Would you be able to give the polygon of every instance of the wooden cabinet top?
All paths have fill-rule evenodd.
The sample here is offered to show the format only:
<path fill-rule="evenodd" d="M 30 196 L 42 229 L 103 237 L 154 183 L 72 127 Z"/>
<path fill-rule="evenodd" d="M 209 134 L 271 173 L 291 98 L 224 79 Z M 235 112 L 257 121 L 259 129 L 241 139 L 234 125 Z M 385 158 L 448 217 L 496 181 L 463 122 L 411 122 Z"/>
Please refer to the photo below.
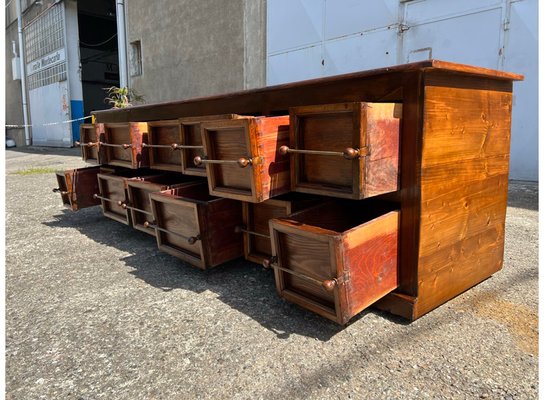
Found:
<path fill-rule="evenodd" d="M 478 84 L 482 85 L 482 79 L 502 82 L 506 91 L 511 91 L 512 81 L 523 80 L 523 75 L 438 60 L 428 60 L 419 62 L 316 79 L 218 95 L 171 102 L 158 103 L 136 106 L 125 109 L 114 109 L 94 112 L 97 122 L 113 122 L 146 121 L 205 115 L 233 113 L 252 115 L 274 115 L 287 114 L 290 107 L 305 105 L 353 101 L 403 101 L 403 86 L 413 86 L 413 80 L 416 79 L 425 86 L 423 76 L 429 73 L 446 77 L 450 76 L 478 79 Z"/>

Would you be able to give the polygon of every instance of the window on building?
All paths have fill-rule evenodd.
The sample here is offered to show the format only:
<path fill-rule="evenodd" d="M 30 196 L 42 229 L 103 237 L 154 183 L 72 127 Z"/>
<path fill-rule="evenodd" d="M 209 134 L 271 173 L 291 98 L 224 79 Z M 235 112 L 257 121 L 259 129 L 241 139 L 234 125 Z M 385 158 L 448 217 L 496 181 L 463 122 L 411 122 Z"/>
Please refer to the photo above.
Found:
<path fill-rule="evenodd" d="M 142 60 L 141 45 L 141 41 L 139 40 L 130 43 L 130 76 L 139 76 L 143 74 L 142 67 Z"/>

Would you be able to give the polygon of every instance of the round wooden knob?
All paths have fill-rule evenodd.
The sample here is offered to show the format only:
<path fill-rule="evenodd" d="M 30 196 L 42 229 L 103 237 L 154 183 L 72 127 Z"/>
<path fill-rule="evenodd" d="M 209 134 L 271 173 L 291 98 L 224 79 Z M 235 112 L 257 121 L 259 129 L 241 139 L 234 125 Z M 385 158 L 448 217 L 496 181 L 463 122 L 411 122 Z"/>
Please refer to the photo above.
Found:
<path fill-rule="evenodd" d="M 346 148 L 343 153 L 344 158 L 351 160 L 357 158 L 359 155 L 359 150 L 352 148 Z"/>
<path fill-rule="evenodd" d="M 75 141 L 74 144 L 76 146 L 81 146 L 81 142 L 79 141 Z"/>
<path fill-rule="evenodd" d="M 329 279 L 331 280 L 326 280 L 322 282 L 322 285 L 326 291 L 330 292 L 334 290 L 334 289 L 337 285 L 337 283 L 336 279 Z"/>
<path fill-rule="evenodd" d="M 281 155 L 285 155 L 288 154 L 289 150 L 289 147 L 285 145 L 284 145 L 279 148 L 279 152 Z"/>
<path fill-rule="evenodd" d="M 149 221 L 145 221 L 143 225 L 145 228 L 149 228 L 150 222 Z"/>
<path fill-rule="evenodd" d="M 173 150 L 175 150 L 179 149 L 179 145 L 177 143 L 173 143 L 171 146 Z"/>
<path fill-rule="evenodd" d="M 237 162 L 240 167 L 243 168 L 247 167 L 250 163 L 251 165 L 251 160 L 250 160 L 246 158 L 242 157 L 238 159 Z"/>
<path fill-rule="evenodd" d="M 276 262 L 277 260 L 277 256 L 273 256 L 269 259 L 264 259 L 262 262 L 263 267 L 269 269 L 267 268 L 271 268 L 272 264 Z"/>
<path fill-rule="evenodd" d="M 189 244 L 193 245 L 194 244 L 198 241 L 198 238 L 194 237 L 189 237 L 187 240 Z"/>
<path fill-rule="evenodd" d="M 93 194 L 93 199 L 96 199 L 100 196 L 98 194 Z"/>
<path fill-rule="evenodd" d="M 129 144 L 124 144 L 122 145 L 123 149 L 127 149 L 131 147 L 131 145 Z"/>
<path fill-rule="evenodd" d="M 202 163 L 202 157 L 200 156 L 196 156 L 193 161 L 196 166 L 200 166 Z"/>

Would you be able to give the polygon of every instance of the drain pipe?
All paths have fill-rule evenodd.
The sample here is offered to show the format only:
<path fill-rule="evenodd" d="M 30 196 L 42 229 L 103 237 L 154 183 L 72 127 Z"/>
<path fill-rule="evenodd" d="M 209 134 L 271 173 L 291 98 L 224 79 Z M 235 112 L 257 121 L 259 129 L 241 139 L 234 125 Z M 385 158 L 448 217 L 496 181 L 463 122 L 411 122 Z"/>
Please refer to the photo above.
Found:
<path fill-rule="evenodd" d="M 127 54 L 126 33 L 125 10 L 125 0 L 116 0 L 116 9 L 117 31 L 118 44 L 119 66 L 120 87 L 128 87 L 128 77 Z"/>
<path fill-rule="evenodd" d="M 16 0 L 16 5 L 17 21 L 18 29 L 19 53 L 21 76 L 21 86 L 22 98 L 23 116 L 25 136 L 25 142 L 27 146 L 31 146 L 31 138 L 30 134 L 27 107 L 26 82 L 25 60 L 25 56 L 23 38 L 22 18 L 21 5 L 21 0 Z"/>

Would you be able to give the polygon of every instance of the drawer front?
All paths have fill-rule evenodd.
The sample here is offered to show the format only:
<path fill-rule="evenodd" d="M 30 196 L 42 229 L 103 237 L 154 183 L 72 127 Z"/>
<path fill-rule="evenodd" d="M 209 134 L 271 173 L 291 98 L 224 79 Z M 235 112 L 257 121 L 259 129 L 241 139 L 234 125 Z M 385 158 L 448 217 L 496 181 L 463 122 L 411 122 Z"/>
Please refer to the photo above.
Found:
<path fill-rule="evenodd" d="M 57 173 L 57 180 L 59 187 L 53 191 L 61 193 L 63 204 L 75 211 L 85 208 L 95 206 L 100 204 L 99 200 L 94 198 L 94 194 L 98 192 L 98 185 L 97 176 L 101 169 L 100 166 L 68 170 Z"/>
<path fill-rule="evenodd" d="M 201 128 L 205 157 L 195 159 L 195 165 L 205 164 L 209 183 L 210 193 L 216 196 L 257 203 L 289 191 L 289 158 L 279 153 L 279 147 L 288 142 L 288 117 L 248 117 L 227 121 L 217 121 L 202 123 Z"/>
<path fill-rule="evenodd" d="M 149 141 L 148 145 L 143 147 L 148 148 L 150 167 L 165 170 L 182 172 L 182 158 L 181 151 L 172 145 L 176 145 L 182 143 L 180 124 L 176 121 L 165 121 L 148 123 L 149 137 Z"/>
<path fill-rule="evenodd" d="M 206 267 L 202 243 L 200 239 L 200 218 L 197 203 L 175 199 L 158 193 L 154 193 L 150 195 L 152 209 L 156 230 L 157 243 L 160 250 L 179 258 L 195 266 L 202 268 Z"/>
<path fill-rule="evenodd" d="M 148 149 L 143 147 L 142 144 L 148 144 L 148 127 L 146 123 L 114 123 L 110 124 L 105 124 L 105 142 L 99 144 L 106 148 L 105 152 L 107 163 L 111 165 L 135 169 L 149 166 Z"/>
<path fill-rule="evenodd" d="M 140 230 L 149 234 L 155 236 L 155 230 L 143 224 L 147 222 L 152 223 L 154 219 L 149 198 L 151 193 L 167 189 L 167 186 L 148 182 L 129 181 L 128 180 L 127 188 L 128 204 L 126 204 L 126 208 L 130 210 L 132 225 L 135 229 Z"/>
<path fill-rule="evenodd" d="M 99 159 L 99 142 L 104 139 L 103 136 L 103 124 L 80 124 L 80 138 L 79 145 L 81 148 L 82 159 L 87 162 L 96 163 L 101 163 L 102 160 Z"/>
<path fill-rule="evenodd" d="M 325 289 L 323 282 L 337 277 L 336 254 L 338 250 L 332 237 L 325 235 L 320 236 L 308 232 L 295 230 L 274 222 L 282 220 L 270 220 L 273 251 L 277 258 L 276 262 L 279 268 L 275 268 L 275 277 L 278 294 L 287 300 L 302 306 L 327 318 L 337 321 L 340 315 L 338 291 L 329 291 Z"/>
<path fill-rule="evenodd" d="M 368 213 L 369 217 L 357 225 L 357 215 L 351 225 L 344 222 L 326 221 L 325 209 L 316 206 L 317 213 L 311 215 L 312 209 L 296 213 L 285 219 L 276 219 L 269 221 L 274 255 L 271 264 L 274 268 L 277 289 L 280 296 L 288 300 L 341 324 L 345 324 L 355 315 L 398 287 L 398 235 L 399 211 L 392 211 L 382 214 L 372 211 Z M 319 226 L 311 224 L 318 221 L 324 221 L 323 225 Z M 339 215 L 337 210 L 330 215 Z M 346 213 L 346 221 L 351 216 Z"/>
<path fill-rule="evenodd" d="M 98 182 L 100 199 L 103 212 L 105 216 L 127 225 L 130 225 L 130 217 L 127 209 L 124 209 L 119 203 L 123 204 L 127 202 L 126 185 L 126 178 L 113 175 L 103 174 L 98 174 L 97 178 Z"/>
<path fill-rule="evenodd" d="M 343 198 L 360 199 L 398 190 L 398 151 L 400 119 L 400 105 L 393 103 L 342 103 L 340 104 L 298 107 L 290 109 L 290 146 L 283 151 L 291 153 L 291 174 L 292 190 Z"/>

